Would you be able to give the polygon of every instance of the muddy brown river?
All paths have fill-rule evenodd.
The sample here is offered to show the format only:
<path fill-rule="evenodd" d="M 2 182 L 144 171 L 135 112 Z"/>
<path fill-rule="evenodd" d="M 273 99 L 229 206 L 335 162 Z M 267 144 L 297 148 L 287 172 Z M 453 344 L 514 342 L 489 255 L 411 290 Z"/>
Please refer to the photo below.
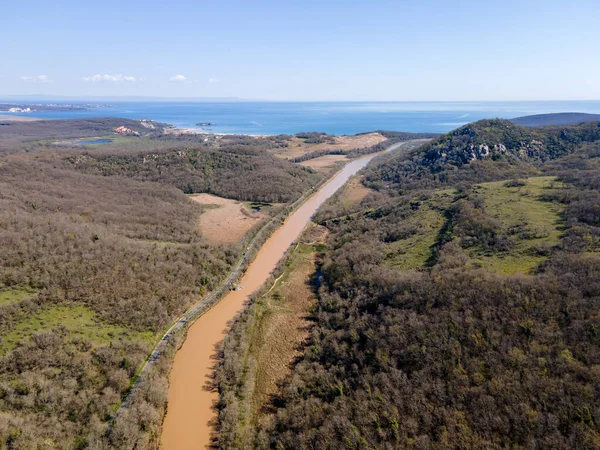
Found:
<path fill-rule="evenodd" d="M 161 439 L 161 450 L 196 450 L 205 449 L 210 443 L 216 420 L 216 415 L 213 405 L 218 401 L 218 393 L 210 391 L 205 388 L 213 373 L 215 345 L 223 340 L 234 317 L 242 310 L 249 295 L 264 284 L 292 242 L 298 238 L 318 208 L 376 155 L 368 155 L 350 162 L 293 213 L 286 220 L 263 245 L 239 283 L 245 289 L 238 291 L 232 291 L 194 323 L 188 331 L 186 340 L 176 354 L 170 377 L 167 414 L 164 421 Z M 397 144 L 389 149 L 397 148 Z"/>

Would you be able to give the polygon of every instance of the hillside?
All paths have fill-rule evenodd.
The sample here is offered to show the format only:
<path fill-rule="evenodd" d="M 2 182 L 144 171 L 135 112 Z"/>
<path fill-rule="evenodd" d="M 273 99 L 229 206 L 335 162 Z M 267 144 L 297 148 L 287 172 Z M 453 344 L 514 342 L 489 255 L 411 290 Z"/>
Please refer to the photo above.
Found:
<path fill-rule="evenodd" d="M 28 149 L 28 142 L 5 143 L 11 154 L 0 159 L 0 448 L 17 449 L 151 448 L 157 440 L 166 405 L 169 371 L 176 342 L 171 340 L 129 408 L 118 419 L 107 434 L 112 416 L 127 394 L 145 359 L 173 320 L 220 285 L 238 260 L 252 233 L 285 206 L 260 203 L 266 201 L 284 202 L 294 199 L 322 180 L 323 175 L 268 154 L 267 148 L 279 145 L 276 140 L 227 137 L 205 141 L 203 136 L 158 136 L 122 139 L 98 148 L 59 148 L 43 142 Z M 210 195 L 208 202 L 193 202 L 186 192 L 210 192 L 233 198 L 257 201 L 246 204 L 218 197 L 214 200 L 232 204 L 238 216 L 227 215 L 222 226 L 211 222 L 211 214 L 219 208 Z M 75 133 L 67 122 L 59 122 L 68 128 L 51 131 L 35 120 L 31 137 L 26 131 L 19 139 L 47 139 L 57 134 Z M 98 135 L 115 124 L 110 121 L 91 121 Z M 215 239 L 210 227 L 218 227 L 227 239 Z M 248 222 L 233 233 L 233 220 Z"/>
<path fill-rule="evenodd" d="M 560 113 L 544 114 L 524 116 L 511 119 L 509 120 L 518 125 L 530 127 L 571 125 L 575 125 L 590 122 L 595 122 L 600 121 L 600 114 L 574 113 L 567 112 L 565 113 Z"/>
<path fill-rule="evenodd" d="M 240 250 L 234 246 L 213 246 L 204 239 L 196 225 L 203 209 L 175 188 L 130 180 L 88 175 L 54 168 L 32 161 L 4 160 L 0 169 L 0 336 L 0 442 L 14 442 L 6 448 L 46 448 L 44 442 L 56 442 L 55 448 L 68 449 L 99 445 L 104 438 L 107 421 L 126 393 L 136 372 L 165 327 L 195 301 L 215 287 L 236 260 Z M 154 388 L 153 398 L 136 417 L 144 423 L 142 432 L 130 427 L 129 436 L 132 441 L 152 433 L 164 407 L 164 387 L 159 382 Z"/>
<path fill-rule="evenodd" d="M 301 357 L 290 363 L 290 373 L 270 401 L 252 421 L 231 421 L 255 406 L 243 404 L 252 392 L 252 379 L 227 370 L 237 364 L 239 374 L 249 373 L 239 363 L 262 353 L 257 314 L 245 315 L 236 323 L 226 344 L 220 389 L 222 397 L 220 418 L 223 448 L 326 449 L 330 448 L 433 449 L 462 448 L 598 448 L 600 444 L 600 378 L 596 370 L 600 362 L 600 341 L 595 331 L 600 324 L 600 142 L 594 140 L 597 125 L 532 132 L 502 120 L 472 123 L 408 154 L 387 158 L 369 171 L 367 186 L 377 187 L 356 201 L 344 190 L 314 218 L 330 231 L 320 268 L 314 275 L 319 282 L 317 304 L 310 309 L 311 333 Z M 515 170 L 510 167 L 525 168 L 534 176 L 519 178 L 504 177 Z M 488 146 L 489 152 L 465 158 L 478 145 Z M 280 290 L 279 310 L 286 310 L 288 298 Z M 474 170 L 472 166 L 485 163 L 486 171 Z M 445 179 L 433 178 L 441 173 L 449 173 Z M 465 170 L 468 176 L 450 176 Z M 265 307 L 260 299 L 254 311 Z"/>
<path fill-rule="evenodd" d="M 123 126 L 141 134 L 146 134 L 157 129 L 149 129 L 142 125 L 140 121 L 116 118 L 92 118 L 88 119 L 50 120 L 0 120 L 0 153 L 14 153 L 23 151 L 25 147 L 30 147 L 32 142 L 50 139 L 68 139 L 99 136 L 114 135 L 114 129 Z M 166 124 L 152 123 L 160 129 Z"/>
<path fill-rule="evenodd" d="M 492 181 L 534 174 L 542 164 L 574 152 L 582 143 L 600 141 L 600 122 L 560 127 L 526 128 L 501 119 L 490 119 L 468 124 L 438 138 L 408 153 L 400 154 L 375 168 L 367 174 L 367 180 L 371 186 L 379 189 L 391 183 L 400 188 L 407 188 L 448 185 L 462 181 Z"/>
<path fill-rule="evenodd" d="M 174 186 L 188 194 L 206 192 L 229 198 L 241 200 L 273 202 L 288 202 L 299 198 L 301 194 L 319 181 L 323 177 L 312 170 L 271 155 L 257 145 L 222 145 L 218 148 L 207 148 L 196 145 L 158 152 L 115 153 L 107 152 L 98 152 L 66 157 L 61 161 L 64 167 L 86 173 L 108 176 L 122 176 L 142 181 L 160 182 Z"/>

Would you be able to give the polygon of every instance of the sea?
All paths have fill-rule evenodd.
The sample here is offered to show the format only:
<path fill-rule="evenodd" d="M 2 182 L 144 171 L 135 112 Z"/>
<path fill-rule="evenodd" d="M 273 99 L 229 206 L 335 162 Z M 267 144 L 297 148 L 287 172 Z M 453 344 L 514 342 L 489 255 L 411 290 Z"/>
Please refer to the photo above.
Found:
<path fill-rule="evenodd" d="M 439 102 L 271 102 L 237 101 L 202 102 L 186 101 L 121 101 L 104 103 L 102 108 L 95 108 L 83 111 L 59 111 L 24 113 L 12 113 L 0 112 L 0 115 L 19 115 L 38 118 L 55 119 L 102 117 L 116 117 L 132 119 L 150 119 L 183 128 L 217 133 L 261 135 L 296 134 L 300 132 L 317 131 L 337 135 L 348 135 L 377 130 L 445 133 L 466 123 L 485 118 L 511 118 L 534 114 L 568 112 L 600 113 L 600 101 Z M 75 104 L 75 102 L 43 101 L 20 101 L 12 99 L 9 103 L 17 104 L 54 103 Z M 78 104 L 100 104 L 103 102 L 78 100 Z M 215 125 L 196 125 L 203 122 Z"/>

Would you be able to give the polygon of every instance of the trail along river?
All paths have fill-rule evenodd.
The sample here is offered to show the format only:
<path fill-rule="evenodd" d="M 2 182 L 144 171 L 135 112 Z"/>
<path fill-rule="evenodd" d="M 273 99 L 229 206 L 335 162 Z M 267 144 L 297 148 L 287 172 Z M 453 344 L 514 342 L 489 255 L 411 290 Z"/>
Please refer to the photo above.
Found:
<path fill-rule="evenodd" d="M 377 154 L 372 154 L 357 159 L 350 162 L 286 219 L 283 225 L 273 233 L 260 249 L 256 257 L 250 265 L 239 283 L 245 289 L 238 291 L 231 291 L 217 304 L 197 320 L 188 331 L 186 340 L 176 354 L 170 377 L 167 412 L 163 425 L 161 440 L 161 450 L 201 450 L 209 446 L 216 416 L 213 406 L 218 401 L 218 393 L 206 390 L 205 386 L 213 373 L 215 345 L 223 340 L 229 328 L 229 324 L 244 307 L 249 295 L 261 287 L 266 281 L 292 242 L 298 238 L 319 207 L 361 169 L 365 167 Z M 401 145 L 397 144 L 390 147 L 388 151 L 397 148 Z"/>

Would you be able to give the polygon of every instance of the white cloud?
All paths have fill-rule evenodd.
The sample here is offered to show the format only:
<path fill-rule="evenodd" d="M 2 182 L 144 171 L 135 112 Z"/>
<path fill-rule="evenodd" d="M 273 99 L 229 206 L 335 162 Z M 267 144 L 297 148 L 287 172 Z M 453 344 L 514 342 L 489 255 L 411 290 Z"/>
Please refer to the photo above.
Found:
<path fill-rule="evenodd" d="M 173 82 L 183 82 L 187 80 L 187 79 L 188 78 L 183 75 L 177 75 L 170 77 L 170 79 L 169 80 Z"/>
<path fill-rule="evenodd" d="M 115 75 L 107 74 L 94 74 L 96 75 L 82 77 L 82 81 L 101 82 L 123 82 L 121 81 L 130 82 L 136 82 L 136 77 L 119 74 L 113 74 Z"/>
<path fill-rule="evenodd" d="M 40 75 L 36 76 L 21 76 L 21 80 L 29 82 L 46 83 L 48 83 L 53 82 L 45 75 Z"/>
<path fill-rule="evenodd" d="M 211 84 L 217 83 L 219 80 L 215 77 L 211 77 L 208 79 L 208 83 Z"/>

